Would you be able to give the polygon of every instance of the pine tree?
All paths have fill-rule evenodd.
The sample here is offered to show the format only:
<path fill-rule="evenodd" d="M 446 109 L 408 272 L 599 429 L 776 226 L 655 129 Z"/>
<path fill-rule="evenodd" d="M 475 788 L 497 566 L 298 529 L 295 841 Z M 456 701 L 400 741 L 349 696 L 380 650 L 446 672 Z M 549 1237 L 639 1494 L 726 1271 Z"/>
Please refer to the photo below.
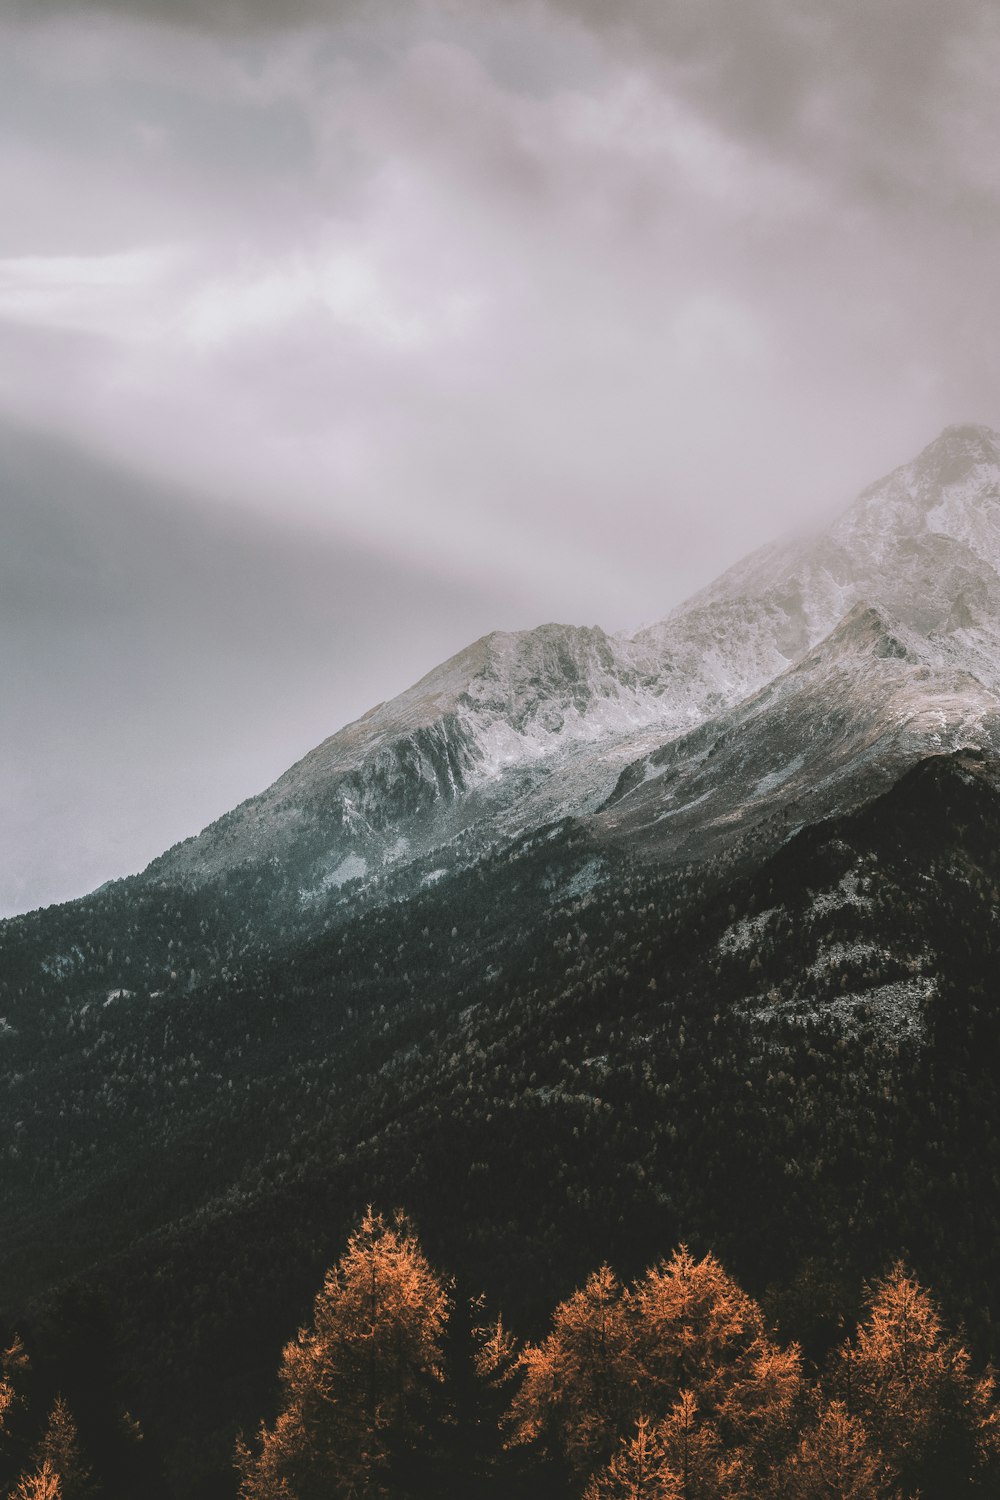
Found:
<path fill-rule="evenodd" d="M 869 1293 L 869 1315 L 838 1359 L 837 1383 L 850 1409 L 865 1423 L 905 1490 L 918 1491 L 927 1499 L 954 1500 L 976 1483 L 998 1478 L 996 1440 L 998 1421 L 995 1383 L 990 1372 L 977 1379 L 972 1375 L 970 1354 L 958 1340 L 948 1335 L 932 1298 L 900 1263 Z"/>
<path fill-rule="evenodd" d="M 796 1448 L 783 1467 L 771 1492 L 788 1500 L 889 1500 L 896 1492 L 884 1457 L 872 1444 L 861 1422 L 850 1414 L 842 1401 L 820 1402 L 814 1422 L 804 1431 Z"/>
<path fill-rule="evenodd" d="M 465 1442 L 473 1447 L 477 1455 L 473 1468 L 478 1470 L 484 1488 L 493 1482 L 506 1465 L 502 1444 L 503 1417 L 510 1398 L 510 1386 L 517 1373 L 520 1344 L 505 1326 L 500 1315 L 484 1323 L 485 1298 L 481 1297 L 472 1300 L 469 1307 L 472 1361 L 472 1389 L 464 1411 L 460 1408 L 457 1414 L 459 1428 L 466 1427 Z"/>
<path fill-rule="evenodd" d="M 39 1473 L 47 1466 L 59 1479 L 61 1500 L 83 1500 L 89 1489 L 90 1472 L 81 1455 L 76 1424 L 64 1400 L 59 1395 L 53 1405 L 43 1437 L 33 1457 Z"/>
<path fill-rule="evenodd" d="M 518 1362 L 521 1380 L 507 1419 L 512 1443 L 537 1442 L 544 1452 L 561 1454 L 575 1473 L 586 1475 L 610 1460 L 621 1432 L 635 1417 L 637 1371 L 634 1354 L 634 1339 L 621 1283 L 606 1265 L 589 1277 L 587 1283 L 556 1309 L 551 1334 L 539 1345 L 527 1345 Z"/>
<path fill-rule="evenodd" d="M 369 1209 L 315 1298 L 313 1324 L 285 1348 L 280 1374 L 284 1406 L 273 1427 L 262 1427 L 257 1454 L 241 1443 L 237 1457 L 245 1500 L 331 1500 L 335 1497 L 374 1497 L 403 1493 L 426 1448 L 434 1391 L 444 1378 L 442 1344 L 450 1305 L 446 1290 L 423 1256 L 411 1226 L 401 1214 L 390 1224 Z"/>

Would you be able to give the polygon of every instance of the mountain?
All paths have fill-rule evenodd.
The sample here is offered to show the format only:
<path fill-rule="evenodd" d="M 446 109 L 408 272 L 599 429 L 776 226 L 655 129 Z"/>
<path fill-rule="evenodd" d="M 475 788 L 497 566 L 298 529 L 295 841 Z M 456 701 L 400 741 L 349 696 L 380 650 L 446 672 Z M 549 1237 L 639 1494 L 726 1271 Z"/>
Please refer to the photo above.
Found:
<path fill-rule="evenodd" d="M 320 745 L 268 789 L 154 863 L 157 878 L 203 881 L 234 867 L 276 860 L 308 899 L 412 865 L 417 879 L 469 862 L 498 841 L 563 817 L 591 815 L 636 779 L 669 764 L 674 770 L 655 792 L 684 785 L 700 799 L 709 795 L 701 767 L 714 746 L 751 733 L 754 747 L 735 780 L 714 765 L 729 795 L 728 824 L 785 806 L 797 785 L 809 789 L 804 817 L 838 807 L 837 795 L 863 795 L 859 766 L 834 768 L 830 755 L 850 756 L 847 740 L 835 751 L 833 714 L 820 715 L 825 743 L 822 775 L 803 741 L 817 715 L 817 698 L 833 693 L 851 730 L 877 785 L 923 751 L 961 743 L 991 744 L 1000 679 L 1000 436 L 982 427 L 950 427 L 915 460 L 876 484 L 818 534 L 761 550 L 661 621 L 627 637 L 560 625 L 485 637 Z M 680 804 L 661 810 L 677 832 L 687 829 Z M 672 831 L 662 826 L 653 842 L 658 858 L 670 847 Z M 714 806 L 709 823 L 713 848 L 724 827 Z M 884 688 L 881 731 L 869 718 L 882 692 Z M 877 612 L 868 626 L 856 614 L 863 605 Z M 595 832 L 621 826 L 599 814 Z M 762 700 L 752 696 L 768 683 L 782 684 Z M 684 839 L 686 857 L 697 855 L 696 840 Z M 881 762 L 880 742 L 895 746 Z"/>
<path fill-rule="evenodd" d="M 134 876 L 73 902 L 0 923 L 0 1320 L 34 1338 L 56 1389 L 93 1384 L 94 1326 L 103 1327 L 106 1389 L 141 1417 L 171 1496 L 232 1495 L 232 1444 L 269 1409 L 278 1357 L 363 1204 L 413 1212 L 428 1250 L 471 1293 L 485 1290 L 525 1334 L 602 1259 L 630 1274 L 681 1241 L 716 1252 L 817 1360 L 857 1302 L 859 1283 L 902 1254 L 935 1287 L 982 1357 L 1000 1355 L 1000 1293 L 990 1266 L 1000 1228 L 1000 934 L 1000 437 L 982 428 L 954 428 L 811 535 L 765 548 L 660 622 L 626 637 L 561 625 L 486 637 L 316 748 L 271 787 Z"/>

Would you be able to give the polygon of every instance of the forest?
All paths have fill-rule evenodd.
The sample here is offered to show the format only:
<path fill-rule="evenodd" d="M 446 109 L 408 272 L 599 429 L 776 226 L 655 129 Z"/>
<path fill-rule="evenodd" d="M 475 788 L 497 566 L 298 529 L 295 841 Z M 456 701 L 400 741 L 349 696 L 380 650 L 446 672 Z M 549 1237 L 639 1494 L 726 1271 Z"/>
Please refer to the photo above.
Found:
<path fill-rule="evenodd" d="M 325 913 L 307 934 L 277 876 L 198 890 L 131 881 L 0 928 L 0 1101 L 5 1147 L 0 1255 L 0 1334 L 31 1357 L 15 1422 L 29 1425 L 5 1483 L 30 1479 L 48 1418 L 61 1397 L 107 1500 L 235 1497 L 237 1434 L 256 1455 L 258 1423 L 279 1421 L 274 1372 L 366 1202 L 411 1211 L 430 1263 L 447 1271 L 449 1402 L 477 1404 L 472 1330 L 499 1314 L 529 1347 L 543 1347 L 554 1313 L 605 1263 L 634 1291 L 649 1268 L 684 1243 L 698 1264 L 710 1255 L 747 1291 L 784 1347 L 798 1346 L 811 1390 L 850 1330 L 865 1326 L 865 1283 L 887 1279 L 898 1261 L 927 1289 L 979 1372 L 999 1354 L 995 1247 L 1000 1236 L 1000 1020 L 995 912 L 1000 886 L 1000 803 L 988 769 L 937 756 L 859 813 L 793 834 L 780 854 L 748 867 L 668 870 L 624 863 L 592 882 L 592 852 L 570 827 L 555 829 L 406 901 Z M 459 1443 L 503 1431 L 502 1465 L 524 1465 L 515 1494 L 571 1460 L 546 1438 L 506 1446 L 510 1385 L 491 1388 L 494 1417 L 440 1424 Z M 636 1411 L 617 1443 L 666 1418 L 663 1402 Z M 472 1321 L 469 1302 L 486 1291 L 492 1312 Z M 565 1479 L 577 1495 L 598 1471 Z"/>

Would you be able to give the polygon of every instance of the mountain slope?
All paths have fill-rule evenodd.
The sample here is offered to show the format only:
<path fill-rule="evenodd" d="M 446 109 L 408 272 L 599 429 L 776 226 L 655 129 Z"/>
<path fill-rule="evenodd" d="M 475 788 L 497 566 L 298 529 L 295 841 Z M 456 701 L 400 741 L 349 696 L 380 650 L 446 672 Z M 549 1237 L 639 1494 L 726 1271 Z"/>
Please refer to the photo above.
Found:
<path fill-rule="evenodd" d="M 883 792 L 911 765 L 931 754 L 967 748 L 993 755 L 1000 753 L 1000 700 L 967 671 L 955 665 L 955 654 L 868 605 L 858 604 L 823 641 L 777 678 L 735 708 L 634 762 L 623 772 L 609 801 L 587 825 L 599 841 L 623 841 L 649 858 L 679 862 L 708 855 L 737 840 L 754 844 L 757 857 L 788 837 L 792 828 L 853 809 Z"/>
<path fill-rule="evenodd" d="M 701 875 L 615 859 L 608 882 L 587 891 L 572 883 L 591 851 L 571 828 L 538 838 L 397 905 L 354 917 L 292 950 L 230 957 L 188 984 L 212 911 L 163 890 L 154 914 L 170 932 L 178 978 L 160 993 L 106 993 L 120 921 L 107 905 L 89 913 L 90 963 L 71 988 L 7 998 L 13 1033 L 5 1036 L 1 1125 L 16 1148 L 0 1176 L 5 1229 L 0 1276 L 11 1315 L 74 1278 L 101 1290 L 118 1317 L 132 1395 L 145 1424 L 178 1449 L 176 1495 L 193 1494 L 191 1475 L 216 1469 L 215 1493 L 223 1493 L 237 1423 L 249 1426 L 264 1407 L 280 1348 L 304 1317 L 325 1264 L 361 1204 L 407 1205 L 432 1253 L 474 1289 L 491 1288 L 514 1325 L 528 1330 L 602 1258 L 640 1266 L 680 1239 L 727 1254 L 755 1291 L 778 1287 L 794 1307 L 795 1278 L 822 1273 L 840 1285 L 905 1250 L 987 1341 L 997 1297 L 969 1293 L 1000 1228 L 996 1154 L 1000 1031 L 991 992 L 1000 823 L 997 765 L 939 754 L 909 770 L 883 797 L 834 822 L 804 829 L 744 878 L 706 866 Z M 134 893 L 118 892 L 127 916 L 142 916 Z"/>
<path fill-rule="evenodd" d="M 488 635 L 439 667 L 389 704 L 382 704 L 320 745 L 263 793 L 219 821 L 198 838 L 172 850 L 152 867 L 159 878 L 203 878 L 242 863 L 277 858 L 294 871 L 305 888 L 338 885 L 452 839 L 468 824 L 518 798 L 544 778 L 555 751 L 628 735 L 634 728 L 663 718 L 654 656 L 648 649 L 609 637 L 599 629 L 550 625 L 525 633 Z"/>

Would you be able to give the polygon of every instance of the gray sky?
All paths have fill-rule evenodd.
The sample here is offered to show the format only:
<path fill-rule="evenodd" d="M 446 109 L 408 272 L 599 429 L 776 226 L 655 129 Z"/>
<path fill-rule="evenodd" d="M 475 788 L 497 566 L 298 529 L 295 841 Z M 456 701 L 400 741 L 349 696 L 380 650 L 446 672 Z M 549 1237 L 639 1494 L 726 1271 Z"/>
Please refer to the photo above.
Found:
<path fill-rule="evenodd" d="M 0 0 L 0 850 L 0 912 L 63 897 L 130 870 L 268 781 L 313 743 L 484 631 L 560 618 L 621 629 L 657 617 L 751 547 L 843 500 L 957 420 L 1000 424 L 1000 9 L 990 0 L 649 0 L 438 0 L 140 0 Z"/>

